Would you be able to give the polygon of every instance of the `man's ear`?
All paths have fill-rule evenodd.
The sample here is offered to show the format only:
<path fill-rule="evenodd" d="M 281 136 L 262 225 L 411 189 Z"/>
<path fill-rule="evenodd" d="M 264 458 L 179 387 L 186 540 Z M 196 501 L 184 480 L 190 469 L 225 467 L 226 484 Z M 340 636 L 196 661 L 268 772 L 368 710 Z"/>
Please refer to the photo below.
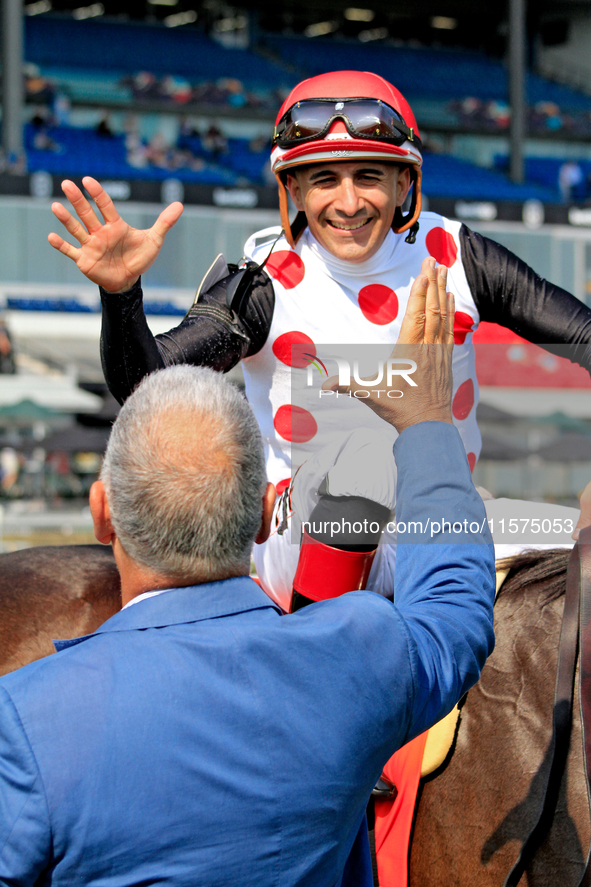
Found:
<path fill-rule="evenodd" d="M 285 182 L 286 188 L 295 206 L 298 211 L 305 211 L 301 186 L 297 176 L 287 172 Z"/>
<path fill-rule="evenodd" d="M 89 504 L 94 526 L 94 530 L 95 536 L 100 543 L 105 544 L 110 544 L 114 539 L 116 535 L 110 519 L 110 511 L 106 491 L 102 482 L 99 480 L 92 484 L 89 495 Z"/>
<path fill-rule="evenodd" d="M 272 483 L 268 483 L 263 498 L 263 508 L 261 526 L 255 539 L 255 543 L 260 544 L 264 543 L 268 538 L 270 534 L 272 516 L 276 498 L 276 492 L 275 487 Z"/>
<path fill-rule="evenodd" d="M 402 206 L 410 189 L 412 183 L 409 166 L 405 165 L 399 168 L 396 189 L 396 206 Z"/>

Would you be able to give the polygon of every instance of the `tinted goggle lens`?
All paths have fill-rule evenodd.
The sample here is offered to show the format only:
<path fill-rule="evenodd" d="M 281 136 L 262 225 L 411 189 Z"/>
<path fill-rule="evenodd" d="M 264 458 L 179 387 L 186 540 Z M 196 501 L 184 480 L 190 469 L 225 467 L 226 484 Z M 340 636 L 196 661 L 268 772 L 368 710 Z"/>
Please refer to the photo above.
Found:
<path fill-rule="evenodd" d="M 315 103 L 304 103 L 299 106 L 295 106 L 288 111 L 277 127 L 277 134 L 279 138 L 287 140 L 300 140 L 318 135 L 327 124 L 327 108 Z"/>
<path fill-rule="evenodd" d="M 337 101 L 318 101 L 312 100 L 297 103 L 289 109 L 277 125 L 274 139 L 274 143 L 284 147 L 301 142 L 320 138 L 327 133 L 334 120 L 342 120 L 352 136 L 388 141 L 395 144 L 400 145 L 413 135 L 396 112 L 385 103 L 371 100 Z"/>

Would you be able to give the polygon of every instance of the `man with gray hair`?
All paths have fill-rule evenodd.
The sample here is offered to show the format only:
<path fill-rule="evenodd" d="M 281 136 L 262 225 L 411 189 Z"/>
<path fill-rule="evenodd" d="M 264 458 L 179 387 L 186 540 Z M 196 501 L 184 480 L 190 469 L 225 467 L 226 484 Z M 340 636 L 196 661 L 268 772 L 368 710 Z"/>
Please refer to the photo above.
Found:
<path fill-rule="evenodd" d="M 171 374 L 155 373 L 149 384 L 140 387 L 113 428 L 99 483 L 90 494 L 97 507 L 108 497 L 111 521 L 118 541 L 130 558 L 148 569 L 179 580 L 212 581 L 249 573 L 252 543 L 261 524 L 261 504 L 267 485 L 260 430 L 243 395 L 214 371 L 195 371 L 184 365 Z"/>
<path fill-rule="evenodd" d="M 251 545 L 268 536 L 275 489 L 266 484 L 262 441 L 250 406 L 223 377 L 207 369 L 179 365 L 147 377 L 122 408 L 110 439 L 101 480 L 93 486 L 90 503 L 98 540 L 112 545 L 121 576 L 123 609 L 90 636 L 57 643 L 58 653 L 0 678 L 0 884 L 23 887 L 38 883 L 111 887 L 164 883 L 181 887 L 297 887 L 370 887 L 372 880 L 364 807 L 385 762 L 395 750 L 444 716 L 477 679 L 492 645 L 493 558 L 483 505 L 474 489 L 461 440 L 451 421 L 451 306 L 437 302 L 437 291 L 414 305 L 414 342 L 435 344 L 416 350 L 418 396 L 370 404 L 401 433 L 396 441 L 399 534 L 396 604 L 372 592 L 354 592 L 284 615 L 248 575 Z M 477 527 L 458 536 L 441 527 L 435 537 L 428 527 L 435 516 Z M 401 528 L 414 523 L 416 537 Z"/>

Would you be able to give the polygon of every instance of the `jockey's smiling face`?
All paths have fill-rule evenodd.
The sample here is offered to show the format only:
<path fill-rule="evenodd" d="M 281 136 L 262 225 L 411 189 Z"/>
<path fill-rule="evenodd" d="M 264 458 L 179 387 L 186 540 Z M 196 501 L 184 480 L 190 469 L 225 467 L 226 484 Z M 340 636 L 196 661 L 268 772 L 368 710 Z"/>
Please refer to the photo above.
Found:
<path fill-rule="evenodd" d="M 305 212 L 311 233 L 335 257 L 349 262 L 360 263 L 372 257 L 380 248 L 392 223 L 396 206 L 402 206 L 410 187 L 410 175 L 408 166 L 367 160 L 359 162 L 331 162 L 299 167 L 287 175 L 286 186 L 297 209 Z"/>

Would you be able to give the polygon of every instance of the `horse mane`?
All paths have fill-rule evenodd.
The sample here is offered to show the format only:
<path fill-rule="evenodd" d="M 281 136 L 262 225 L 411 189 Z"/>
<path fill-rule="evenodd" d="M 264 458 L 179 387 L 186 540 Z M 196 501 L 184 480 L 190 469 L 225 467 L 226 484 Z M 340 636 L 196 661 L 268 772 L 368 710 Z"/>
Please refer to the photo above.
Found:
<path fill-rule="evenodd" d="M 498 597 L 517 594 L 529 585 L 535 584 L 538 592 L 542 593 L 544 603 L 548 603 L 559 598 L 564 595 L 566 586 L 566 573 L 571 553 L 571 549 L 558 548 L 546 550 L 526 550 L 517 555 L 497 562 L 501 569 L 509 569 L 508 574 L 500 589 Z"/>

